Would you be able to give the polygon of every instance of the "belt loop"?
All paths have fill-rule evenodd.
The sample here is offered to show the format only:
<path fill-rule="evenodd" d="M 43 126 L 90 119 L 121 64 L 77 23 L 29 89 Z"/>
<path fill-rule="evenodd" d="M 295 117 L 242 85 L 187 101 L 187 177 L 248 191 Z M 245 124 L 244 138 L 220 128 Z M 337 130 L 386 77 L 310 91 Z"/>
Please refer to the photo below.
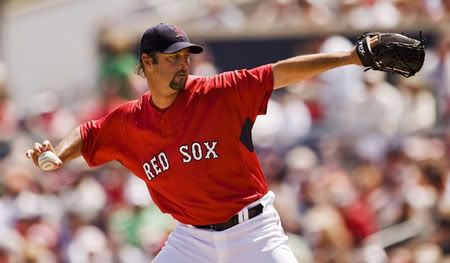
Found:
<path fill-rule="evenodd" d="M 242 223 L 244 220 L 243 210 L 239 211 L 237 215 L 238 215 L 238 223 Z"/>
<path fill-rule="evenodd" d="M 245 221 L 249 220 L 249 208 L 245 208 L 243 211 L 243 221 Z"/>

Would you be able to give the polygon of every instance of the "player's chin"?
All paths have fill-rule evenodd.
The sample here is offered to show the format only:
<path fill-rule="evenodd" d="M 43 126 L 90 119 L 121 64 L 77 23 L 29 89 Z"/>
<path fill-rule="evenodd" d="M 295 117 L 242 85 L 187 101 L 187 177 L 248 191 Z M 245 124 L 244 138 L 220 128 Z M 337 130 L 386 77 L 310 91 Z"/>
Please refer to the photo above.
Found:
<path fill-rule="evenodd" d="M 171 82 L 170 81 L 169 87 L 175 90 L 181 90 L 185 89 L 187 78 L 189 76 L 185 75 L 175 75 Z"/>

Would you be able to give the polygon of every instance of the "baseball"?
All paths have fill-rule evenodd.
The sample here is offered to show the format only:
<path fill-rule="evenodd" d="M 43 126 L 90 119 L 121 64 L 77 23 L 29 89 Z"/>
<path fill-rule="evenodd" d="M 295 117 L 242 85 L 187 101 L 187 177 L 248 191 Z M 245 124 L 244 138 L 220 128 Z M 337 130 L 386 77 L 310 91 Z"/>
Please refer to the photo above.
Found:
<path fill-rule="evenodd" d="M 47 151 L 39 155 L 38 160 L 38 165 L 45 171 L 49 171 L 57 169 L 61 164 L 62 162 L 58 156 L 53 152 L 49 151 Z"/>

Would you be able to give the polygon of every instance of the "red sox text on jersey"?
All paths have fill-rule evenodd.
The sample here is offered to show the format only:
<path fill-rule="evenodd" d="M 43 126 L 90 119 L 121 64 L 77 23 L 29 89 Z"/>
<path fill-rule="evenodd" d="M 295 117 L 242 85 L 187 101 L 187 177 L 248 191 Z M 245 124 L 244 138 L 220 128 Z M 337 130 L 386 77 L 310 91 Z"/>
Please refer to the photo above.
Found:
<path fill-rule="evenodd" d="M 189 145 L 183 145 L 179 146 L 179 151 L 182 163 L 187 164 L 194 160 L 199 161 L 203 159 L 215 159 L 220 158 L 216 151 L 217 141 L 206 141 L 201 143 L 197 142 L 194 142 Z M 144 171 L 150 181 L 161 173 L 168 170 L 170 167 L 170 163 L 169 159 L 163 151 L 158 154 L 152 157 L 149 161 L 144 163 L 143 166 Z"/>

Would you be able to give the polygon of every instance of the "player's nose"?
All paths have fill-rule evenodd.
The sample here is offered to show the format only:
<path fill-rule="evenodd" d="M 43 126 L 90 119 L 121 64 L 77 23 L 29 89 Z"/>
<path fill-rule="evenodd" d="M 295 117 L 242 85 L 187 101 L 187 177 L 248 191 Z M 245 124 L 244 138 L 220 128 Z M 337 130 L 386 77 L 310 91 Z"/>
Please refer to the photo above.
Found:
<path fill-rule="evenodd" d="M 187 71 L 189 68 L 189 62 L 186 60 L 184 60 L 184 61 L 180 63 L 180 70 Z"/>

